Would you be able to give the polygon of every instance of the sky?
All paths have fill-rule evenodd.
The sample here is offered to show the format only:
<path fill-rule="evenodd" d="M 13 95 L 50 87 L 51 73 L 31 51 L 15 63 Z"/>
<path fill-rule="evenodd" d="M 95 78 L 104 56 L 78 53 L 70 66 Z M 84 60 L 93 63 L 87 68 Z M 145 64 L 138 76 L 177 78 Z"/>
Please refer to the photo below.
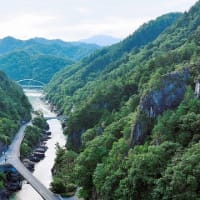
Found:
<path fill-rule="evenodd" d="M 77 41 L 81 39 L 90 37 L 94 35 L 110 35 L 119 38 L 124 38 L 134 32 L 142 24 L 163 14 L 179 11 L 183 12 L 188 10 L 198 0 L 0 0 L 0 38 L 11 36 L 21 39 L 27 39 L 35 37 L 44 37 L 50 39 L 61 39 L 67 41 Z"/>

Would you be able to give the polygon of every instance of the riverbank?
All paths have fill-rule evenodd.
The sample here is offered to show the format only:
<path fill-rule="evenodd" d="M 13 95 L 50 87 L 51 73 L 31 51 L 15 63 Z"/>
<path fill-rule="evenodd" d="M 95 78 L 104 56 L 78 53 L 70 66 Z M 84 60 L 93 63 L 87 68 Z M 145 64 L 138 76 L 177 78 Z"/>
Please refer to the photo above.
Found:
<path fill-rule="evenodd" d="M 61 123 L 56 119 L 51 119 L 53 120 L 48 120 L 49 127 L 49 131 L 53 134 L 51 134 L 51 139 L 46 142 L 46 145 L 48 148 L 45 154 L 45 158 L 35 165 L 35 169 L 33 173 L 34 176 L 40 180 L 42 184 L 48 188 L 49 188 L 52 178 L 51 170 L 54 164 L 54 162 L 56 155 L 56 150 L 55 148 L 57 143 L 61 144 L 59 145 L 64 147 L 66 139 L 64 135 L 62 130 Z M 42 93 L 36 91 L 28 90 L 30 91 L 25 91 L 25 92 L 29 99 L 35 111 L 36 110 L 40 110 L 44 115 L 44 117 L 50 116 L 52 117 L 56 116 L 56 114 L 50 111 L 50 107 L 46 103 L 41 100 Z M 42 200 L 42 199 L 38 193 L 25 181 L 24 182 L 21 190 L 13 195 L 10 199 L 11 200 L 28 200 L 26 199 L 33 200 Z"/>
<path fill-rule="evenodd" d="M 38 161 L 44 158 L 44 153 L 38 152 L 43 147 L 44 148 L 43 140 L 49 137 L 49 132 L 47 132 L 49 127 L 42 115 L 38 115 L 33 118 L 31 122 L 27 123 L 23 123 L 23 124 L 18 131 L 9 147 L 4 156 L 3 160 L 4 164 L 1 169 L 5 172 L 0 176 L 3 178 L 4 182 L 5 189 L 0 193 L 0 199 L 5 199 L 13 193 L 21 189 L 22 185 L 23 178 L 20 174 L 16 165 L 19 157 L 21 158 L 22 162 L 26 168 L 30 171 L 34 171 L 34 164 L 31 159 L 36 159 Z M 20 168 L 23 172 L 24 172 L 24 169 Z M 24 160 L 25 156 L 27 158 Z M 32 155 L 31 153 L 32 150 Z"/>

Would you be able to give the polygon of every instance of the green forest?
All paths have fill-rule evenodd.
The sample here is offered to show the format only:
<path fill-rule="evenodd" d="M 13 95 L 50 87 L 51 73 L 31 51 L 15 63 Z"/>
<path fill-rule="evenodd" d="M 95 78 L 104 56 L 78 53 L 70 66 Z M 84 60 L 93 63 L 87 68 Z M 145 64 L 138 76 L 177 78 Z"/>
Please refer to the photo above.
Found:
<path fill-rule="evenodd" d="M 0 70 L 4 71 L 8 76 L 10 78 L 14 80 L 29 79 L 35 79 L 40 81 L 44 83 L 48 83 L 54 74 L 61 69 L 89 55 L 90 53 L 99 48 L 97 45 L 80 43 L 76 42 L 65 42 L 61 40 L 49 40 L 41 38 L 36 38 L 28 40 L 19 40 L 11 37 L 7 37 L 0 40 Z"/>
<path fill-rule="evenodd" d="M 21 88 L 15 83 L 7 78 L 7 76 L 2 72 L 0 72 L 0 152 L 4 151 L 5 152 L 8 146 L 17 132 L 22 122 L 27 121 L 29 121 L 31 117 L 30 113 L 31 111 L 31 106 L 27 98 L 24 94 Z M 0 174 L 0 188 L 4 187 L 3 186 L 3 178 Z"/>
<path fill-rule="evenodd" d="M 200 156 L 200 136 L 199 132 L 200 124 L 200 103 L 197 90 L 195 96 L 195 83 L 198 84 L 200 69 L 200 0 L 186 13 L 172 13 L 164 15 L 143 25 L 126 39 L 115 45 L 101 49 L 79 62 L 71 65 L 55 74 L 46 89 L 46 98 L 50 101 L 67 117 L 65 133 L 68 137 L 66 148 L 57 147 L 57 154 L 54 177 L 51 186 L 53 192 L 66 196 L 72 196 L 78 187 L 80 197 L 85 199 L 120 200 L 136 199 L 134 200 L 162 199 L 187 200 L 200 198 L 200 170 L 199 166 Z"/>
<path fill-rule="evenodd" d="M 21 123 L 21 121 L 25 121 L 29 120 L 31 116 L 30 117 L 31 106 L 28 101 L 27 97 L 24 94 L 21 88 L 15 83 L 7 78 L 7 76 L 2 72 L 0 72 L 0 128 L 0 141 L 4 143 L 4 144 L 8 144 L 10 143 L 12 138 L 16 133 Z"/>
<path fill-rule="evenodd" d="M 42 113 L 36 113 L 36 115 L 32 118 L 31 123 L 31 124 L 26 127 L 25 132 L 25 136 L 22 143 L 20 147 L 20 152 L 21 158 L 27 158 L 37 146 L 40 142 L 41 137 L 46 130 L 48 130 L 49 127 L 47 122 L 44 117 Z"/>

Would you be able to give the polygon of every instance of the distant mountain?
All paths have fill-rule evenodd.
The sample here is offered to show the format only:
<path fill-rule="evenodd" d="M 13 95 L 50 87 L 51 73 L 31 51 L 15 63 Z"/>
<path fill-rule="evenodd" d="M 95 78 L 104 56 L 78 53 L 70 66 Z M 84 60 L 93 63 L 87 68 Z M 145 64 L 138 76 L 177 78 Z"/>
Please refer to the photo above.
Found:
<path fill-rule="evenodd" d="M 31 78 L 47 83 L 55 73 L 64 67 L 70 65 L 74 62 L 73 61 L 67 58 L 50 55 L 44 55 L 36 54 L 35 56 L 31 56 L 30 54 L 25 51 L 20 50 L 22 51 L 14 51 L 10 53 L 0 56 L 0 70 L 4 71 L 11 79 L 16 80 Z"/>
<path fill-rule="evenodd" d="M 93 36 L 89 38 L 81 40 L 81 42 L 87 43 L 90 44 L 96 44 L 100 46 L 107 46 L 120 42 L 121 39 L 112 37 L 113 36 L 105 35 L 96 35 L 94 36 Z"/>
<path fill-rule="evenodd" d="M 48 40 L 44 38 L 35 38 L 27 40 L 20 40 L 9 36 L 4 38 L 0 40 L 0 70 L 2 70 L 12 79 L 17 80 L 26 78 L 33 78 L 43 82 L 47 83 L 56 72 L 65 67 L 89 55 L 94 51 L 100 47 L 94 44 L 88 44 L 77 42 L 65 42 L 61 40 Z"/>
<path fill-rule="evenodd" d="M 35 54 L 35 53 L 47 55 L 60 56 L 64 56 L 70 58 L 70 59 L 75 61 L 80 60 L 88 55 L 95 50 L 100 48 L 100 47 L 94 44 L 87 44 L 79 42 L 67 42 L 60 40 L 50 40 L 43 38 L 35 38 L 27 40 L 20 40 L 9 36 L 2 39 L 0 39 L 0 54 L 3 54 L 8 53 L 12 51 L 21 50 L 26 51 L 30 54 Z"/>

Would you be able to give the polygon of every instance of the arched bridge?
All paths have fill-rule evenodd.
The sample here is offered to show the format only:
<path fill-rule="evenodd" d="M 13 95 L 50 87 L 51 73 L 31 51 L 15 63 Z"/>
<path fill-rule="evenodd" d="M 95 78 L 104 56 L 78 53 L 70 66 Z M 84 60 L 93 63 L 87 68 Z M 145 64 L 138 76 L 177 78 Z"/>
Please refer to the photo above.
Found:
<path fill-rule="evenodd" d="M 26 78 L 28 79 L 23 79 L 16 81 L 22 88 L 36 88 L 43 89 L 43 88 L 45 85 L 45 83 L 41 81 L 30 78 Z"/>

